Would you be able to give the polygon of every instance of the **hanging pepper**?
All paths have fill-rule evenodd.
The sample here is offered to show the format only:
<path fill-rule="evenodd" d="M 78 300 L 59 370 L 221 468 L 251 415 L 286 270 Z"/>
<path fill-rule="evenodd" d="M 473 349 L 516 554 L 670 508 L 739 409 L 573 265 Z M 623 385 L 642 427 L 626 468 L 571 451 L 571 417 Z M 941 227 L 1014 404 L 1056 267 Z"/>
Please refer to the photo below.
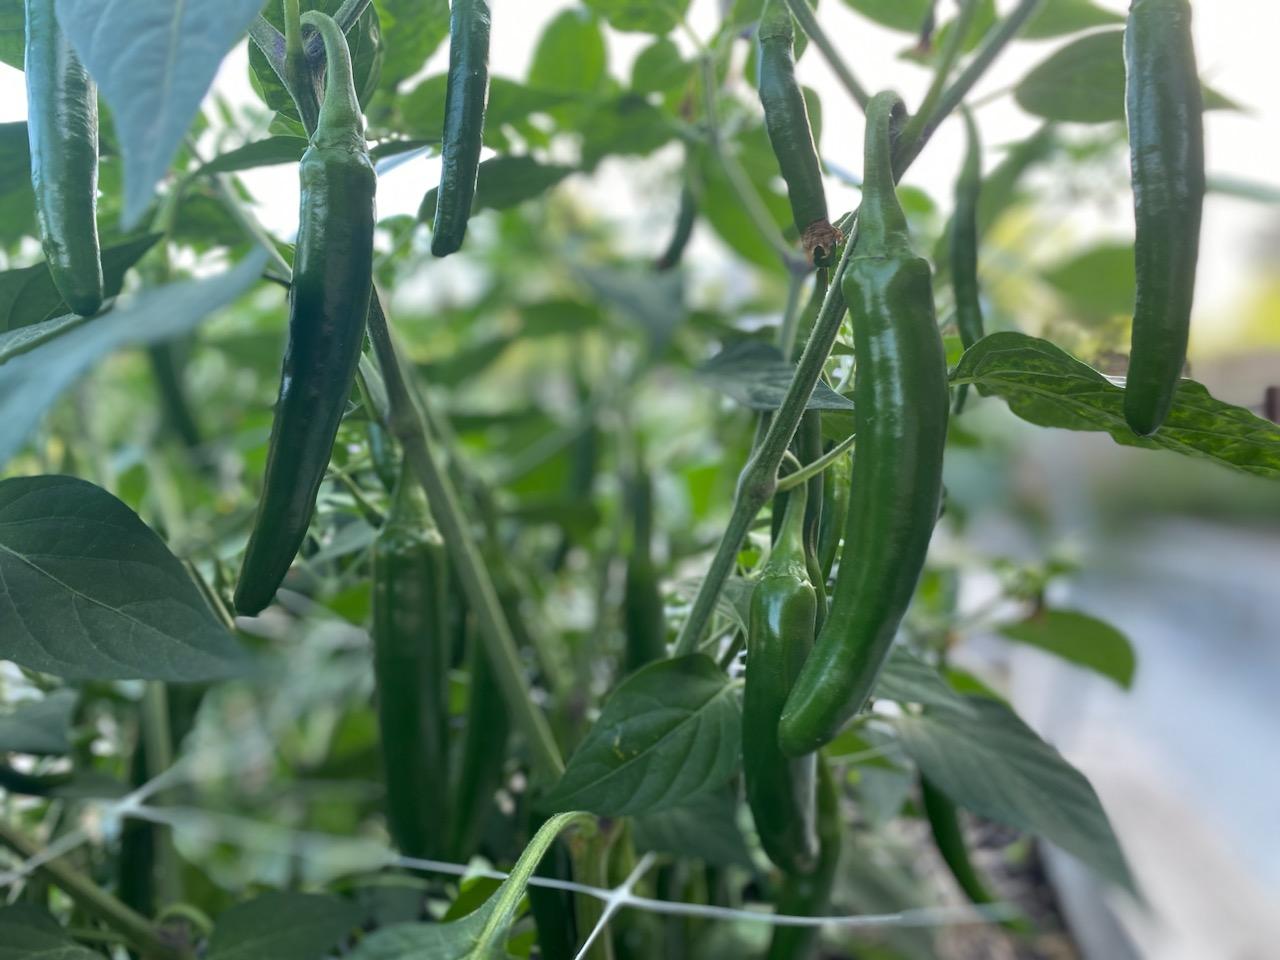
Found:
<path fill-rule="evenodd" d="M 765 852 L 778 867 L 788 873 L 806 873 L 813 868 L 819 853 L 814 821 L 815 755 L 794 759 L 784 756 L 778 746 L 778 721 L 782 706 L 813 641 L 818 598 L 809 578 L 804 541 L 804 520 L 808 491 L 803 483 L 789 492 L 783 523 L 771 553 L 751 594 L 743 711 L 743 756 L 747 799 Z"/>
<path fill-rule="evenodd" d="M 809 261 L 819 266 L 828 263 L 842 237 L 839 231 L 829 221 L 821 170 L 803 92 L 795 77 L 794 43 L 795 37 L 794 22 L 785 0 L 766 0 L 757 29 L 758 55 L 758 92 L 764 110 L 766 130 L 787 189 L 796 228 Z"/>
<path fill-rule="evenodd" d="M 838 787 L 825 761 L 818 761 L 817 767 L 816 804 L 817 812 L 816 822 L 819 850 L 818 860 L 807 874 L 786 874 L 776 906 L 776 913 L 797 916 L 820 916 L 828 911 L 842 845 Z M 819 932 L 819 927 L 775 926 L 765 960 L 806 960 L 812 956 Z"/>
<path fill-rule="evenodd" d="M 1205 181 L 1201 90 L 1191 33 L 1191 8 L 1187 0 L 1132 0 L 1125 32 L 1126 102 L 1136 223 L 1135 252 L 1136 298 L 1124 409 L 1127 422 L 1139 436 L 1154 434 L 1168 416 L 1185 361 L 1194 292 Z"/>
<path fill-rule="evenodd" d="M 304 539 L 352 386 L 361 348 L 371 289 L 376 177 L 367 152 L 346 41 L 339 26 L 327 16 L 310 10 L 301 19 L 319 29 L 326 49 L 327 77 L 317 128 L 300 163 L 301 195 L 300 222 L 290 296 L 289 336 L 269 448 L 263 491 L 236 592 L 235 605 L 240 614 L 255 615 L 270 603 Z"/>
<path fill-rule="evenodd" d="M 54 0 L 25 0 L 25 71 L 28 105 L 28 128 L 32 184 L 36 200 L 36 213 L 47 264 L 58 292 L 76 314 L 90 316 L 98 312 L 105 294 L 96 219 L 96 202 L 98 171 L 98 111 L 96 86 L 57 23 Z"/>
<path fill-rule="evenodd" d="M 378 716 L 386 793 L 385 804 L 390 834 L 401 854 L 413 857 L 437 857 L 444 854 L 448 835 L 448 672 L 450 651 L 448 573 L 444 543 L 411 475 L 402 467 L 388 514 L 372 548 L 372 632 Z"/>
<path fill-rule="evenodd" d="M 824 501 L 819 532 L 818 555 L 818 567 L 824 580 L 830 575 L 839 549 L 849 504 L 851 483 L 852 455 L 846 454 L 838 459 L 827 469 L 824 481 Z"/>
<path fill-rule="evenodd" d="M 624 673 L 631 673 L 648 663 L 666 656 L 666 634 L 665 613 L 659 578 L 652 556 L 652 479 L 644 467 L 639 465 L 629 485 L 633 537 L 626 565 L 623 606 L 625 639 Z"/>
<path fill-rule="evenodd" d="M 832 592 L 832 604 L 825 623 L 787 701 L 778 731 L 784 752 L 798 757 L 826 743 L 866 702 L 920 577 L 940 504 L 942 465 L 948 415 L 947 375 L 944 352 L 935 317 L 929 265 L 912 253 L 906 219 L 895 192 L 892 158 L 894 128 L 905 112 L 896 95 L 881 93 L 868 106 L 863 198 L 855 244 L 841 285 L 852 315 L 856 361 L 854 396 L 857 437 L 843 556 Z"/>
<path fill-rule="evenodd" d="M 966 109 L 962 114 L 965 122 L 967 141 L 966 155 L 955 189 L 955 205 L 950 246 L 951 279 L 955 304 L 956 323 L 964 348 L 969 350 L 984 334 L 984 323 L 979 293 L 978 272 L 978 207 L 981 189 L 981 145 L 978 130 L 971 113 Z M 966 383 L 958 388 L 955 406 L 956 413 L 962 412 L 968 388 Z"/>
<path fill-rule="evenodd" d="M 458 250 L 462 245 L 475 194 L 489 84 L 488 62 L 491 20 L 488 4 L 483 0 L 453 0 L 450 15 L 450 47 L 442 146 L 442 166 L 433 227 L 432 252 L 435 257 L 444 257 Z"/>
<path fill-rule="evenodd" d="M 682 187 L 676 221 L 672 236 L 665 250 L 655 261 L 654 268 L 659 271 L 670 270 L 679 264 L 693 231 L 697 215 L 697 200 L 687 181 Z"/>

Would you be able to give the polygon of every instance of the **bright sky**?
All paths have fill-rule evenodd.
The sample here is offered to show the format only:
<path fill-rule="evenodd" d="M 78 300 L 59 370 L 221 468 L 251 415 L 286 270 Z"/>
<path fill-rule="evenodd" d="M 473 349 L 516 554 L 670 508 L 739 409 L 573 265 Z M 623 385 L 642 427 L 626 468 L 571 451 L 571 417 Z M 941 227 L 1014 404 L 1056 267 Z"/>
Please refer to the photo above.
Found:
<path fill-rule="evenodd" d="M 1280 186 L 1280 98 L 1276 96 L 1274 38 L 1280 35 L 1280 5 L 1271 0 L 1197 0 L 1195 30 L 1201 72 L 1215 88 L 1249 108 L 1247 113 L 1213 112 L 1207 117 L 1208 163 L 1210 174 L 1231 175 Z M 1274 241 L 1276 209 L 1213 195 L 1206 208 L 1197 316 L 1228 314 L 1259 269 L 1247 265 L 1270 232 Z M 910 104 L 918 102 L 928 81 L 927 72 L 897 59 L 908 38 L 874 27 L 837 0 L 823 0 L 819 18 L 859 78 L 872 90 L 893 86 Z M 495 73 L 522 78 L 543 23 L 568 5 L 568 0 L 491 0 L 494 16 L 491 59 Z M 799 65 L 800 80 L 820 91 L 826 110 L 821 151 L 825 159 L 858 170 L 863 124 L 817 51 L 811 48 Z M 607 163 L 595 184 L 583 187 L 613 218 L 661 223 L 670 218 L 670 211 L 653 209 L 652 178 L 639 178 Z M 261 202 L 259 214 L 268 226 L 288 237 L 296 228 L 297 181 L 294 169 L 284 166 L 250 173 L 244 178 Z M 405 164 L 380 181 L 378 206 L 382 215 L 415 212 L 423 194 L 438 178 L 438 161 L 421 159 Z M 947 196 L 957 168 L 961 134 L 957 123 L 947 123 L 906 178 L 941 199 Z M 1052 51 L 1059 41 L 1017 44 L 1006 53 L 976 91 L 976 97 L 1006 89 Z M 1027 134 L 1038 122 L 1022 113 L 1007 95 L 984 105 L 978 115 L 986 143 L 996 146 Z M 243 43 L 225 62 L 215 88 L 233 103 L 253 100 Z M 25 100 L 21 73 L 0 64 L 0 122 L 25 118 Z M 627 77 L 633 56 L 649 39 L 642 35 L 611 35 L 610 68 L 615 76 Z M 689 23 L 703 37 L 711 35 L 717 19 L 718 0 L 693 0 Z M 1093 222 L 1081 221 L 1080 234 L 1123 236 L 1132 232 L 1131 219 L 1116 216 L 1108 221 L 1095 215 Z M 833 184 L 832 209 L 848 207 L 857 194 Z M 443 45 L 423 74 L 442 70 L 448 54 Z M 1097 0 L 1102 5 L 1123 13 L 1126 0 Z M 666 167 L 673 170 L 680 158 L 672 152 Z M 943 15 L 950 17 L 950 0 L 943 0 Z M 999 0 L 1002 10 L 1011 7 L 1010 0 Z"/>

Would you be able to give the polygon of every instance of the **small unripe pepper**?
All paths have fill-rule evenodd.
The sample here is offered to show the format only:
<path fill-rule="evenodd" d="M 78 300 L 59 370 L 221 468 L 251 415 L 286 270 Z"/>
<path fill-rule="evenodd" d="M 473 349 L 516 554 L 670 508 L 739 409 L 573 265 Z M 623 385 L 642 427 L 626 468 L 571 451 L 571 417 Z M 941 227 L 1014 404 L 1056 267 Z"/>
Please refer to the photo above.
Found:
<path fill-rule="evenodd" d="M 301 195 L 300 222 L 290 296 L 289 336 L 270 441 L 263 491 L 236 592 L 234 605 L 240 614 L 255 615 L 269 604 L 303 542 L 352 386 L 361 350 L 371 291 L 376 177 L 365 144 L 362 119 L 352 78 L 350 54 L 340 27 L 327 16 L 310 10 L 301 19 L 319 29 L 326 49 L 327 79 L 317 127 L 300 162 Z"/>
<path fill-rule="evenodd" d="M 97 312 L 103 300 L 104 286 L 96 219 L 96 200 L 98 173 L 98 111 L 96 86 L 57 23 L 54 0 L 25 0 L 25 78 L 28 101 L 28 128 L 32 183 L 36 200 L 36 213 L 46 260 L 57 290 L 74 312 L 87 317 Z"/>
<path fill-rule="evenodd" d="M 955 189 L 955 203 L 950 246 L 951 279 L 954 298 L 956 323 L 964 348 L 969 349 L 985 334 L 978 279 L 978 206 L 981 190 L 981 144 L 977 127 L 970 112 L 964 109 L 967 144 L 965 159 Z M 966 383 L 958 388 L 955 409 L 958 414 L 963 408 L 968 387 Z"/>
<path fill-rule="evenodd" d="M 790 490 L 779 535 L 751 595 L 743 708 L 743 754 L 747 798 L 764 851 L 779 868 L 789 873 L 808 873 L 819 856 L 815 828 L 815 755 L 792 759 L 782 754 L 777 741 L 778 720 L 790 688 L 813 643 L 818 599 L 809 577 L 804 540 L 804 519 L 807 496 L 806 484 Z"/>
<path fill-rule="evenodd" d="M 866 703 L 919 580 L 941 501 L 942 467 L 948 416 L 947 375 L 944 350 L 935 317 L 930 267 L 912 252 L 906 218 L 896 196 L 892 166 L 893 130 L 905 111 L 896 95 L 881 93 L 868 104 L 864 187 L 856 240 L 841 285 L 852 316 L 856 362 L 854 397 L 857 435 L 843 553 L 825 623 L 787 701 L 779 727 L 780 744 L 787 754 L 800 757 L 827 742 Z"/>
<path fill-rule="evenodd" d="M 1168 415 L 1185 361 L 1194 292 L 1205 182 L 1201 89 L 1191 35 L 1191 8 L 1187 0 L 1132 0 L 1125 33 L 1126 101 L 1136 225 L 1135 249 L 1136 297 L 1124 410 L 1128 425 L 1141 436 L 1154 434 Z"/>

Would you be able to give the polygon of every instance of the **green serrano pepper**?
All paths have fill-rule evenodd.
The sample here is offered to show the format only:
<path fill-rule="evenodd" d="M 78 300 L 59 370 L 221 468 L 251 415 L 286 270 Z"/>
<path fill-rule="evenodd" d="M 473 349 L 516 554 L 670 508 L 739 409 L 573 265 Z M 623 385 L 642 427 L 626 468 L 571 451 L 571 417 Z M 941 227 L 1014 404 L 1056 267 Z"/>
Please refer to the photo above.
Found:
<path fill-rule="evenodd" d="M 963 114 L 966 129 L 967 147 L 963 166 L 955 188 L 955 209 L 952 221 L 950 249 L 951 280 L 955 304 L 955 320 L 964 348 L 969 350 L 984 334 L 984 322 L 980 299 L 978 277 L 978 207 L 981 191 L 981 144 L 977 127 L 970 112 L 964 109 Z M 968 384 L 958 387 L 955 409 L 958 414 L 963 409 Z"/>
<path fill-rule="evenodd" d="M 652 479 L 641 465 L 629 483 L 633 529 L 631 548 L 627 558 L 624 586 L 624 612 L 625 643 L 624 673 L 631 673 L 648 663 L 666 656 L 666 635 L 665 612 L 658 573 L 652 558 Z"/>
<path fill-rule="evenodd" d="M 36 199 L 36 213 L 46 260 L 57 290 L 75 313 L 86 317 L 98 312 L 105 294 L 96 219 L 96 200 L 98 173 L 98 111 L 96 86 L 57 23 L 54 0 L 25 0 L 25 75 L 28 103 L 28 127 L 32 184 Z"/>
<path fill-rule="evenodd" d="M 450 46 L 442 145 L 442 166 L 433 227 L 432 252 L 435 257 L 444 257 L 458 250 L 462 245 L 475 194 L 489 84 L 488 62 L 491 19 L 486 0 L 452 0 L 450 19 Z"/>
<path fill-rule="evenodd" d="M 743 709 L 743 754 L 747 798 L 764 851 L 786 873 L 808 873 L 819 856 L 815 828 L 815 755 L 792 759 L 782 754 L 777 741 L 778 719 L 790 688 L 812 645 L 817 613 L 817 596 L 807 570 L 804 523 L 808 493 L 804 483 L 788 493 L 782 528 L 751 596 Z"/>
<path fill-rule="evenodd" d="M 328 65 L 325 92 L 315 133 L 300 163 L 301 197 L 300 222 L 290 296 L 289 336 L 269 448 L 264 488 L 235 595 L 236 610 L 249 616 L 259 613 L 272 599 L 304 539 L 354 380 L 371 292 L 376 177 L 367 151 L 346 41 L 336 23 L 328 16 L 310 10 L 301 21 L 315 25 L 323 37 Z"/>
<path fill-rule="evenodd" d="M 1126 421 L 1135 432 L 1146 437 L 1156 431 L 1168 415 L 1185 361 L 1194 291 L 1205 181 L 1201 90 L 1191 33 L 1191 8 L 1187 0 L 1132 0 L 1125 32 L 1126 100 L 1136 227 L 1135 248 L 1136 296 L 1125 404 Z"/>
<path fill-rule="evenodd" d="M 816 797 L 819 856 L 812 870 L 804 874 L 790 874 L 785 877 L 776 910 L 780 915 L 817 916 L 828 911 L 842 845 L 838 787 L 825 761 L 818 761 L 817 766 L 817 784 Z M 767 960 L 805 960 L 813 955 L 819 932 L 819 927 L 781 926 L 776 926 L 766 956 Z"/>
<path fill-rule="evenodd" d="M 795 77 L 794 43 L 795 39 L 794 22 L 785 0 L 766 0 L 757 29 L 758 55 L 758 93 L 764 110 L 766 130 L 787 189 L 795 224 L 810 262 L 820 265 L 829 262 L 842 235 L 829 221 L 822 174 L 803 93 Z"/>
<path fill-rule="evenodd" d="M 682 187 L 677 217 L 673 233 L 665 250 L 655 261 L 654 268 L 659 271 L 669 270 L 678 265 L 692 235 L 697 215 L 697 200 L 690 186 L 687 182 Z"/>
<path fill-rule="evenodd" d="M 444 544 L 412 475 L 402 469 L 388 514 L 372 548 L 372 635 L 380 739 L 386 790 L 385 805 L 389 831 L 400 853 L 413 857 L 436 857 L 444 854 L 447 837 L 448 795 L 448 670 L 451 641 L 449 617 L 448 572 Z"/>
<path fill-rule="evenodd" d="M 803 755 L 829 740 L 867 700 L 919 580 L 941 500 L 942 466 L 948 415 L 947 377 L 944 350 L 934 314 L 930 267 L 912 252 L 906 219 L 896 195 L 892 167 L 893 129 L 904 112 L 900 98 L 882 92 L 868 104 L 864 188 L 856 242 L 843 277 L 842 290 L 852 313 L 856 367 L 854 393 L 857 438 L 842 560 L 832 592 L 833 600 L 827 619 L 787 701 L 779 727 L 780 746 L 791 756 Z"/>

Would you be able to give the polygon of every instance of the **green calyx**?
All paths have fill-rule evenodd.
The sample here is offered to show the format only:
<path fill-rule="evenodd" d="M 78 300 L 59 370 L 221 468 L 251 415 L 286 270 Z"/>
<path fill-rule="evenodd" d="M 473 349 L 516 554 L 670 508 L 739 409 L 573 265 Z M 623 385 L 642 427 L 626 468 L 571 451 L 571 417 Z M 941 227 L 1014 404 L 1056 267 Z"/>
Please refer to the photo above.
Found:
<path fill-rule="evenodd" d="M 858 237 L 852 254 L 853 258 L 887 258 L 913 255 L 910 240 L 907 220 L 896 193 L 896 180 L 893 157 L 896 138 L 906 117 L 906 109 L 900 97 L 893 92 L 883 92 L 873 97 L 867 107 L 863 191 L 858 220 Z"/>
<path fill-rule="evenodd" d="M 757 38 L 760 43 L 771 41 L 783 41 L 790 45 L 794 43 L 795 35 L 793 18 L 785 0 L 766 0 L 757 28 Z"/>
<path fill-rule="evenodd" d="M 317 11 L 309 11 L 301 16 L 301 24 L 313 26 L 320 34 L 324 44 L 326 59 L 326 73 L 325 88 L 316 129 L 311 141 L 318 146 L 346 144 L 354 140 L 363 148 L 363 119 L 355 89 L 350 52 L 343 32 L 333 18 Z"/>

